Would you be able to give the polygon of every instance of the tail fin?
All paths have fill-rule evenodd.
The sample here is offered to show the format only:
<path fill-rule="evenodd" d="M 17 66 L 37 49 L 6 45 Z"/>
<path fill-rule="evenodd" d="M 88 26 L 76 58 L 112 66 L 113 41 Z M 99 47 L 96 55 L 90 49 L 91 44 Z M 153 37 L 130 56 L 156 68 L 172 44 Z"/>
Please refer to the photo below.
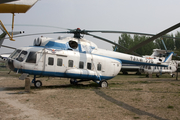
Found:
<path fill-rule="evenodd" d="M 165 58 L 164 63 L 169 63 L 172 59 L 172 55 L 173 57 L 174 52 L 170 52 L 170 54 Z"/>

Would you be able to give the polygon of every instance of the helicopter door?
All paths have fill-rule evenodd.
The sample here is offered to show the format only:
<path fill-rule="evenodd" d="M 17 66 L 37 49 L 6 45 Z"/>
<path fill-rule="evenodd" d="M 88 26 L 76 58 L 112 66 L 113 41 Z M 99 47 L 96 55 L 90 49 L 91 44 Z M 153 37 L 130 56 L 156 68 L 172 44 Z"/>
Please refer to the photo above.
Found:
<path fill-rule="evenodd" d="M 52 77 L 55 73 L 55 65 L 56 59 L 56 55 L 48 54 L 46 54 L 46 58 L 45 65 L 44 74 L 51 76 L 52 74 Z"/>

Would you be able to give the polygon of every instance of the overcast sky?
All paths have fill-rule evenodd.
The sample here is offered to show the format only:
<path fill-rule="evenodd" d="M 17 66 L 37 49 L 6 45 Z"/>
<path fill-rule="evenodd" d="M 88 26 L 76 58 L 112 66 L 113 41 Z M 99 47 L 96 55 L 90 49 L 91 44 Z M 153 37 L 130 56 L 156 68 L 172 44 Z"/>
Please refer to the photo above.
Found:
<path fill-rule="evenodd" d="M 64 28 L 68 28 L 72 29 L 79 28 L 89 30 L 114 30 L 125 31 L 140 32 L 154 34 L 158 33 L 162 31 L 167 28 L 180 22 L 180 0 L 110 0 L 49 0 L 39 0 L 27 13 L 23 14 L 15 14 L 15 24 L 22 24 L 43 25 L 54 26 Z M 67 31 L 64 29 L 41 27 L 15 26 L 14 31 L 25 31 L 25 34 L 45 32 Z M 34 39 L 42 35 L 29 37 L 17 38 L 15 42 L 13 42 L 7 39 L 4 41 L 3 45 L 11 46 L 17 48 L 23 46 L 28 46 L 33 44 Z M 97 44 L 99 48 L 107 49 L 112 51 L 112 45 L 91 37 L 85 36 L 85 38 Z M 9 31 L 12 27 L 7 25 L 12 23 L 12 14 L 0 14 L 0 19 L 6 26 Z M 113 41 L 117 41 L 120 34 L 113 34 L 97 33 L 95 34 L 104 37 Z M 7 53 L 13 51 L 6 48 L 0 48 L 0 53 Z M 59 36 L 73 36 L 71 35 L 57 35 L 43 35 L 43 36 L 56 38 Z M 180 30 L 179 28 L 170 33 L 175 33 Z"/>

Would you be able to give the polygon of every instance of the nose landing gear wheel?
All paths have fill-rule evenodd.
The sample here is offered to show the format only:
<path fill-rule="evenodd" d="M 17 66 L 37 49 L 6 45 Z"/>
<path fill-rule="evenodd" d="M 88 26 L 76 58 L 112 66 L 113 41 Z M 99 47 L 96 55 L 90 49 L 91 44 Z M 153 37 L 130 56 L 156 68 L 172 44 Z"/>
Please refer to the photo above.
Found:
<path fill-rule="evenodd" d="M 38 80 L 34 82 L 34 86 L 37 88 L 40 88 L 42 86 L 42 82 L 39 80 Z"/>
<path fill-rule="evenodd" d="M 99 82 L 100 87 L 104 88 L 108 87 L 108 82 L 106 80 L 102 80 L 101 82 L 100 80 L 100 84 Z"/>

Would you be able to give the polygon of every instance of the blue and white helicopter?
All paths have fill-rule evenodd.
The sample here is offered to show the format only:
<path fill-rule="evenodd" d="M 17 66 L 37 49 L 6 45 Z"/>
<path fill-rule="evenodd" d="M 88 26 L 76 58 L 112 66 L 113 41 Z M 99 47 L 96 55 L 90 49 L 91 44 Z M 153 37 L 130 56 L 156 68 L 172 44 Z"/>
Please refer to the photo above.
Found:
<path fill-rule="evenodd" d="M 32 81 L 37 88 L 42 87 L 42 82 L 36 79 L 37 75 L 49 76 L 70 78 L 70 84 L 77 84 L 78 82 L 91 80 L 99 84 L 100 87 L 108 87 L 108 83 L 107 80 L 111 79 L 117 75 L 121 69 L 123 63 L 132 64 L 136 64 L 150 66 L 155 66 L 168 67 L 168 63 L 171 59 L 173 52 L 167 57 L 165 62 L 160 61 L 156 59 L 151 59 L 151 60 L 141 57 L 134 55 L 106 50 L 98 48 L 97 45 L 90 41 L 83 38 L 82 35 L 88 35 L 105 41 L 121 47 L 120 45 L 109 40 L 89 33 L 91 32 L 114 33 L 122 33 L 122 31 L 114 31 L 82 30 L 78 28 L 76 29 L 70 29 L 69 31 L 61 32 L 53 32 L 53 34 L 58 33 L 58 34 L 65 33 L 74 34 L 74 37 L 61 37 L 60 39 L 56 39 L 45 37 L 40 37 L 34 40 L 33 46 L 17 48 L 9 57 L 7 62 L 10 69 L 15 72 L 27 74 L 34 75 L 34 79 Z M 173 30 L 180 26 L 180 23 L 179 23 L 152 37 L 145 42 L 133 48 L 137 48 L 146 43 L 152 41 L 157 38 Z"/>

